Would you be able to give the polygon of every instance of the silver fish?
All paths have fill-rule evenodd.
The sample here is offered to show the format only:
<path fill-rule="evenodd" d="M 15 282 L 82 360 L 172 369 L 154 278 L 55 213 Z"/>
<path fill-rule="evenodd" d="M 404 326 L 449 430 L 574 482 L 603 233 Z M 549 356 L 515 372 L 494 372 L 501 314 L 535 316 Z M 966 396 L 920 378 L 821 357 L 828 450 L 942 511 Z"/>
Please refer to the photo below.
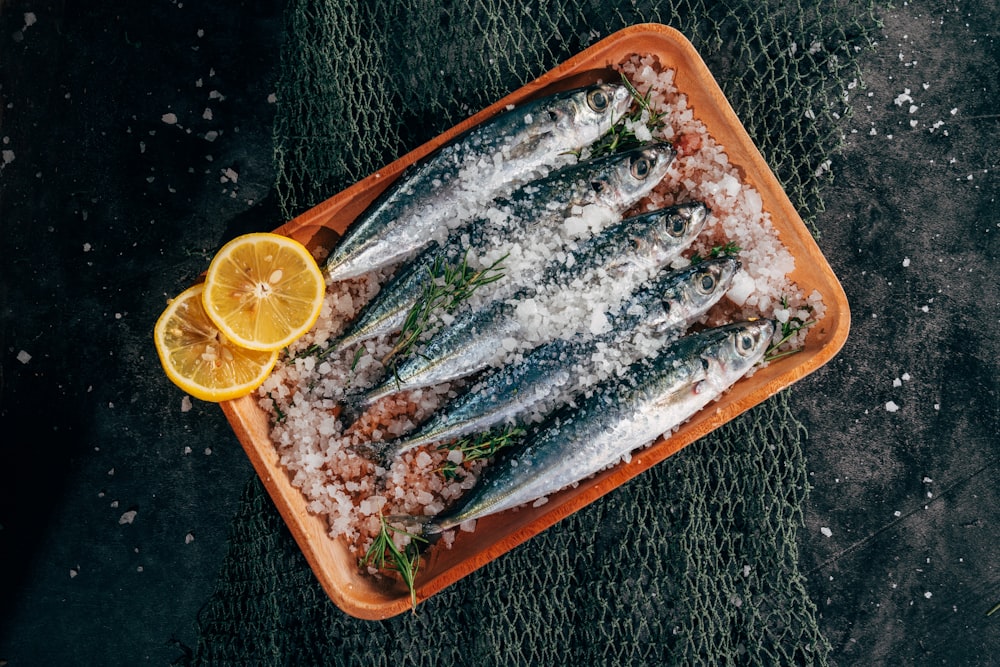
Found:
<path fill-rule="evenodd" d="M 615 328 L 608 334 L 577 340 L 555 339 L 531 351 L 521 362 L 504 366 L 491 372 L 474 386 L 434 414 L 411 435 L 389 443 L 370 444 L 360 451 L 389 461 L 403 453 L 421 445 L 455 439 L 471 433 L 484 432 L 499 424 L 524 425 L 531 414 L 543 415 L 568 401 L 583 388 L 573 379 L 583 373 L 593 373 L 591 356 L 600 344 L 619 346 L 638 332 L 654 337 L 665 344 L 670 340 L 668 333 L 683 330 L 709 310 L 727 291 L 740 267 L 738 259 L 728 257 L 707 260 L 696 265 L 663 274 L 633 295 L 613 318 Z M 626 357 L 618 363 L 632 363 L 636 358 Z"/>
<path fill-rule="evenodd" d="M 324 266 L 330 280 L 344 280 L 390 265 L 419 250 L 444 229 L 457 223 L 473 205 L 487 201 L 507 188 L 535 177 L 547 169 L 565 163 L 571 155 L 597 140 L 625 113 L 631 103 L 631 95 L 625 86 L 618 84 L 599 84 L 556 94 L 529 102 L 486 121 L 458 138 L 406 173 L 353 223 Z"/>
<path fill-rule="evenodd" d="M 624 456 L 685 422 L 736 382 L 763 357 L 776 328 L 774 321 L 764 319 L 727 325 L 682 337 L 654 357 L 637 363 L 625 377 L 604 384 L 577 407 L 557 411 L 551 419 L 526 436 L 515 452 L 488 467 L 479 481 L 455 506 L 434 517 L 399 517 L 395 519 L 420 525 L 424 534 L 436 534 L 470 520 L 477 519 L 548 496 L 619 461 Z"/>
<path fill-rule="evenodd" d="M 575 208 L 593 204 L 615 212 L 623 210 L 645 195 L 662 177 L 674 154 L 668 145 L 655 147 L 582 162 L 562 168 L 517 189 L 507 197 L 496 200 L 496 205 L 504 209 L 504 228 L 501 232 L 506 239 L 526 236 L 561 225 Z M 416 257 L 404 263 L 368 304 L 344 335 L 329 345 L 323 356 L 377 336 L 391 333 L 401 328 L 410 310 L 423 293 L 432 268 L 438 262 L 454 264 L 465 254 L 475 255 L 486 248 L 488 235 L 498 232 L 487 219 L 479 219 L 454 231 L 444 245 L 432 240 Z"/>
<path fill-rule="evenodd" d="M 463 312 L 450 324 L 431 337 L 419 354 L 410 356 L 396 366 L 394 376 L 366 393 L 362 403 L 369 405 L 382 398 L 400 391 L 439 384 L 468 376 L 489 366 L 513 350 L 505 348 L 505 342 L 523 343 L 522 325 L 516 315 L 518 301 L 541 290 L 553 287 L 548 298 L 558 299 L 568 292 L 557 284 L 566 278 L 565 263 L 541 272 L 550 281 L 519 292 L 514 299 L 494 302 L 487 308 Z M 693 241 L 704 226 L 705 216 L 688 214 L 705 208 L 699 204 L 673 207 L 632 217 L 608 228 L 572 253 L 571 271 L 576 276 L 590 279 L 582 285 L 573 284 L 573 291 L 582 301 L 601 286 L 597 276 L 611 276 L 623 292 L 633 276 L 632 287 L 640 280 L 639 266 L 658 269 L 673 260 Z"/>

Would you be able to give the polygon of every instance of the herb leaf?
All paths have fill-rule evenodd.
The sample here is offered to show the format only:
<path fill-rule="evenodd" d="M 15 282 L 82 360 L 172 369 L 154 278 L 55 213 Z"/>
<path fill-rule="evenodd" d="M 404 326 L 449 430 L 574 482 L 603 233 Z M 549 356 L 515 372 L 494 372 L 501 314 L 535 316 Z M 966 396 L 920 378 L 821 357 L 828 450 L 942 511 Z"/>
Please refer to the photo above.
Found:
<path fill-rule="evenodd" d="M 498 452 L 514 443 L 525 433 L 525 429 L 519 426 L 510 425 L 500 429 L 496 429 L 468 436 L 452 443 L 439 445 L 438 449 L 443 450 L 460 451 L 463 455 L 463 462 L 457 463 L 447 460 L 439 470 L 446 479 L 453 480 L 458 477 L 458 471 L 464 463 L 494 456 Z"/>
<path fill-rule="evenodd" d="M 636 123 L 643 123 L 652 134 L 663 127 L 665 114 L 653 110 L 651 102 L 652 85 L 645 94 L 641 94 L 623 74 L 622 81 L 629 91 L 636 103 L 635 107 L 616 121 L 601 138 L 590 147 L 590 157 L 594 158 L 637 147 L 648 143 L 637 138 L 634 128 Z"/>
<path fill-rule="evenodd" d="M 706 257 L 702 257 L 699 253 L 695 253 L 690 259 L 691 264 L 696 264 L 707 259 L 713 259 L 721 257 L 733 256 L 739 253 L 741 249 L 736 243 L 731 241 L 721 246 L 713 246 Z"/>
<path fill-rule="evenodd" d="M 415 587 L 415 579 L 419 568 L 420 556 L 419 543 L 424 543 L 428 541 L 420 535 L 401 530 L 390 525 L 384 516 L 380 516 L 380 532 L 376 537 L 361 561 L 362 566 L 372 565 L 379 570 L 385 570 L 397 572 L 410 592 L 411 606 L 415 612 L 417 606 Z M 401 550 L 395 543 L 392 536 L 397 533 L 404 534 L 410 536 L 410 542 Z"/>
<path fill-rule="evenodd" d="M 476 270 L 469 266 L 467 253 L 458 266 L 447 265 L 439 256 L 428 271 L 428 277 L 421 295 L 408 312 L 402 328 L 392 349 L 382 359 L 383 365 L 389 365 L 396 358 L 409 352 L 417 343 L 436 317 L 443 312 L 450 312 L 469 299 L 478 288 L 495 282 L 503 277 L 502 262 L 507 258 L 506 254 L 485 268 Z"/>

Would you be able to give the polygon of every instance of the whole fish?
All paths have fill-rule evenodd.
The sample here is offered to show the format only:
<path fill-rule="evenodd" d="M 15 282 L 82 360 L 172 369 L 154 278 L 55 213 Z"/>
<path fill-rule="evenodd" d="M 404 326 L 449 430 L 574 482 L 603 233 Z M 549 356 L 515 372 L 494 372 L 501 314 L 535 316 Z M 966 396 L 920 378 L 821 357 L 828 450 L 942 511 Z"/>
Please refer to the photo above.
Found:
<path fill-rule="evenodd" d="M 359 450 L 367 455 L 390 461 L 400 454 L 422 445 L 454 439 L 472 433 L 482 433 L 499 424 L 524 426 L 532 415 L 544 415 L 569 400 L 584 388 L 578 380 L 582 375 L 595 373 L 591 357 L 601 345 L 621 347 L 623 342 L 639 333 L 666 344 L 672 331 L 682 331 L 709 310 L 727 291 L 740 267 L 739 261 L 730 257 L 707 260 L 680 270 L 664 273 L 635 293 L 613 317 L 614 326 L 610 333 L 582 340 L 555 339 L 534 349 L 520 362 L 501 367 L 491 372 L 474 386 L 434 414 L 411 435 L 388 443 L 371 443 Z M 617 363 L 633 363 L 637 358 L 626 356 Z"/>
<path fill-rule="evenodd" d="M 329 280 L 344 280 L 390 265 L 417 251 L 434 238 L 445 236 L 440 231 L 460 221 L 474 205 L 487 201 L 507 188 L 535 177 L 549 168 L 567 163 L 573 154 L 597 140 L 622 116 L 631 104 L 631 94 L 622 84 L 598 84 L 540 98 L 493 117 L 459 137 L 404 174 L 353 223 L 324 266 Z"/>
<path fill-rule="evenodd" d="M 621 458 L 680 425 L 729 388 L 764 356 L 777 326 L 773 321 L 763 319 L 721 326 L 682 337 L 654 357 L 637 362 L 625 376 L 605 383 L 576 407 L 562 409 L 523 440 L 511 454 L 488 467 L 475 486 L 452 507 L 434 517 L 392 517 L 400 522 L 417 523 L 425 535 L 435 534 L 472 520 L 541 499 L 618 462 Z"/>
<path fill-rule="evenodd" d="M 435 262 L 457 263 L 466 255 L 474 259 L 488 247 L 490 235 L 500 235 L 507 243 L 536 234 L 555 234 L 575 209 L 586 206 L 598 207 L 610 216 L 618 215 L 648 193 L 662 178 L 675 153 L 668 145 L 663 144 L 577 163 L 552 172 L 548 175 L 523 186 L 495 203 L 503 208 L 501 230 L 487 218 L 478 219 L 455 230 L 444 245 L 432 240 L 416 257 L 405 263 L 364 308 L 359 316 L 343 336 L 329 345 L 325 355 L 369 339 L 397 331 L 402 327 L 410 310 L 423 293 Z M 524 281 L 528 276 L 516 276 L 508 282 Z"/>
<path fill-rule="evenodd" d="M 417 355 L 410 356 L 397 365 L 393 376 L 366 393 L 361 403 L 367 405 L 399 391 L 435 385 L 468 376 L 487 367 L 520 347 L 522 343 L 536 346 L 546 342 L 525 324 L 542 317 L 530 295 L 549 289 L 550 284 L 541 284 L 520 293 L 513 300 L 497 300 L 485 309 L 467 310 L 431 337 Z M 571 286 L 576 298 L 569 298 L 570 289 L 551 289 L 547 301 L 564 309 L 569 304 L 589 303 L 595 291 L 608 288 L 608 283 L 622 291 L 631 283 L 634 288 L 651 269 L 659 269 L 677 257 L 700 233 L 706 221 L 703 205 L 693 204 L 667 208 L 634 216 L 608 228 L 570 254 L 572 261 L 555 262 L 562 267 L 570 263 L 573 275 L 595 278 L 586 284 Z M 566 278 L 565 271 L 557 267 L 542 271 L 554 284 Z M 692 216 L 693 211 L 703 212 Z"/>

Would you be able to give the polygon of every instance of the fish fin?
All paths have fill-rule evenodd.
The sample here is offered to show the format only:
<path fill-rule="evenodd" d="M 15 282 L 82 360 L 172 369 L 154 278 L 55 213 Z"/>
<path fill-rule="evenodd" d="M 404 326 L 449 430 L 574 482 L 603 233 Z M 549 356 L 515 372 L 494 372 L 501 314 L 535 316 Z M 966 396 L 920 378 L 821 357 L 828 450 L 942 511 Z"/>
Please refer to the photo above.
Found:
<path fill-rule="evenodd" d="M 347 424 L 354 424 L 365 412 L 370 404 L 366 394 L 363 390 L 344 394 L 338 406 L 340 411 L 339 416 L 342 423 Z"/>
<path fill-rule="evenodd" d="M 378 465 L 383 467 L 387 461 L 389 452 L 391 448 L 391 443 L 380 441 L 366 441 L 353 444 L 348 447 L 352 452 Z"/>

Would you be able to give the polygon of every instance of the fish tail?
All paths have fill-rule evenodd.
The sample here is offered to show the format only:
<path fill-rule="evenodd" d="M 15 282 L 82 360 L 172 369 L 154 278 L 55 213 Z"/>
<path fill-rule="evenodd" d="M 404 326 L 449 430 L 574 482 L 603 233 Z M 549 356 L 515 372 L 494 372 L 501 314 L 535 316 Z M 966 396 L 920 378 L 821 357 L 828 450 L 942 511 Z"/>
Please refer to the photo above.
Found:
<path fill-rule="evenodd" d="M 400 527 L 410 534 L 423 538 L 432 537 L 441 534 L 444 530 L 437 520 L 436 516 L 414 515 L 389 515 L 385 517 L 386 523 Z"/>
<path fill-rule="evenodd" d="M 354 393 L 348 393 L 343 396 L 339 404 L 339 415 L 342 423 L 347 424 L 353 424 L 362 416 L 370 405 L 370 402 L 364 392 L 358 392 Z"/>

